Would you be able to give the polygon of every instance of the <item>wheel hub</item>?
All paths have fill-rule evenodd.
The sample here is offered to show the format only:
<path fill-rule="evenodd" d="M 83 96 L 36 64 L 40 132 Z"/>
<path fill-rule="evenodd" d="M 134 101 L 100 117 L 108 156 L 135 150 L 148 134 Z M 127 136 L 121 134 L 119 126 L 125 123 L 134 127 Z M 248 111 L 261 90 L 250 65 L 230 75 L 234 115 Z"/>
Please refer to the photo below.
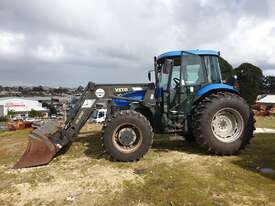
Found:
<path fill-rule="evenodd" d="M 137 137 L 135 131 L 133 129 L 129 128 L 125 128 L 121 130 L 120 131 L 118 135 L 118 139 L 121 144 L 125 146 L 130 146 L 135 142 Z"/>
<path fill-rule="evenodd" d="M 240 113 L 234 109 L 232 108 L 224 108 L 216 113 L 213 117 L 211 124 L 211 126 L 214 136 L 219 140 L 226 143 L 234 142 L 236 140 L 240 137 L 243 131 L 243 127 L 244 123 L 243 119 Z"/>
<path fill-rule="evenodd" d="M 230 130 L 231 127 L 232 129 L 232 124 L 231 120 L 227 117 L 225 116 L 221 116 L 219 120 L 218 118 L 218 123 L 217 123 L 220 130 L 227 131 L 225 130 Z"/>

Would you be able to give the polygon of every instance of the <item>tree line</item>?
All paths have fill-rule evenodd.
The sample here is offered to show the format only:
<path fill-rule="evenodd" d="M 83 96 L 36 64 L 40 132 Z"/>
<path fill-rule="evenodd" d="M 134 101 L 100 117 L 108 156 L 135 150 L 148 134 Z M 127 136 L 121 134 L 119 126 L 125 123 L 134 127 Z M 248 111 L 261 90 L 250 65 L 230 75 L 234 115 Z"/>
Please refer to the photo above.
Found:
<path fill-rule="evenodd" d="M 58 95 L 71 93 L 71 90 L 67 88 L 63 87 L 54 88 L 39 86 L 30 87 L 14 86 L 4 86 L 0 85 L 0 92 L 4 92 L 3 91 L 12 93 L 16 92 L 20 94 L 27 96 L 32 95 L 42 95 L 47 94 Z"/>
<path fill-rule="evenodd" d="M 244 63 L 239 66 L 240 67 L 235 68 L 223 58 L 220 58 L 219 63 L 220 61 L 220 66 L 223 80 L 224 80 L 229 83 L 233 83 L 235 79 L 234 76 L 237 77 L 237 84 L 238 84 L 241 96 L 246 99 L 249 104 L 254 104 L 256 101 L 258 95 L 263 94 L 275 94 L 275 76 L 264 76 L 262 70 L 258 67 L 252 64 L 248 63 Z"/>

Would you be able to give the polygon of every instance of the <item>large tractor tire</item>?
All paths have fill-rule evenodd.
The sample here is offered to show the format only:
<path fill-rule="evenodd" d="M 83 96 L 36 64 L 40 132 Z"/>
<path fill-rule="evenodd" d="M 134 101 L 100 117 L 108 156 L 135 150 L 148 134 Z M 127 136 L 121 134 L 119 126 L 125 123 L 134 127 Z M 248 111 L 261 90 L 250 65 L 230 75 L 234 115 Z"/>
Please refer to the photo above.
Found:
<path fill-rule="evenodd" d="M 103 135 L 103 143 L 105 150 L 107 154 L 112 160 L 125 162 L 132 161 L 136 161 L 143 157 L 148 151 L 152 144 L 153 140 L 153 131 L 150 122 L 141 114 L 137 112 L 130 110 L 125 110 L 119 112 L 108 122 L 104 128 Z"/>
<path fill-rule="evenodd" d="M 194 121 L 193 133 L 197 143 L 205 149 L 210 153 L 218 155 L 228 155 L 237 154 L 240 150 L 245 148 L 247 144 L 249 144 L 251 139 L 253 136 L 253 132 L 255 129 L 254 124 L 255 122 L 253 114 L 245 100 L 241 97 L 239 95 L 227 92 L 217 92 L 219 93 L 212 94 L 202 99 L 195 109 L 193 117 Z"/>

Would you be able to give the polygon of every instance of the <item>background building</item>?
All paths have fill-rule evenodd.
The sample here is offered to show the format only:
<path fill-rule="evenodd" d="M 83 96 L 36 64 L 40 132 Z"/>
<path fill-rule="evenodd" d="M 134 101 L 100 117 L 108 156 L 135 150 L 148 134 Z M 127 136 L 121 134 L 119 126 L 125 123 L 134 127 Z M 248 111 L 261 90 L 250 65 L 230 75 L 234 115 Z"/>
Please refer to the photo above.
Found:
<path fill-rule="evenodd" d="M 252 108 L 255 114 L 258 115 L 263 116 L 267 116 L 271 115 L 275 116 L 275 95 L 259 95 L 257 99 L 256 104 L 252 106 Z"/>
<path fill-rule="evenodd" d="M 275 95 L 266 95 L 262 96 L 259 96 L 257 102 L 257 104 L 265 105 L 266 106 L 275 107 Z"/>
<path fill-rule="evenodd" d="M 30 111 L 33 110 L 38 111 L 36 112 L 41 112 L 42 116 L 46 118 L 47 116 L 48 118 L 48 109 L 43 107 L 42 108 L 42 103 L 38 102 L 40 101 L 26 99 L 18 98 L 8 98 L 4 99 L 0 99 L 0 117 L 5 116 L 7 116 L 9 111 L 13 111 L 15 114 L 12 115 L 14 119 L 15 118 L 22 119 L 27 118 Z"/>

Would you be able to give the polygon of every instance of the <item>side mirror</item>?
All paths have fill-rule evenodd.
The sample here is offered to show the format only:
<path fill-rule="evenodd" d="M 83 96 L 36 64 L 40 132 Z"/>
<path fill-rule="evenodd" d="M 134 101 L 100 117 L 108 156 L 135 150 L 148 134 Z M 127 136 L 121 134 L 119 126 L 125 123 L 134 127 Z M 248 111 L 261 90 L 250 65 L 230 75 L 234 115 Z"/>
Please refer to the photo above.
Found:
<path fill-rule="evenodd" d="M 151 72 L 149 70 L 148 75 L 148 80 L 151 81 Z"/>
<path fill-rule="evenodd" d="M 151 83 L 151 73 L 155 70 L 149 70 L 148 73 L 148 78 Z"/>

